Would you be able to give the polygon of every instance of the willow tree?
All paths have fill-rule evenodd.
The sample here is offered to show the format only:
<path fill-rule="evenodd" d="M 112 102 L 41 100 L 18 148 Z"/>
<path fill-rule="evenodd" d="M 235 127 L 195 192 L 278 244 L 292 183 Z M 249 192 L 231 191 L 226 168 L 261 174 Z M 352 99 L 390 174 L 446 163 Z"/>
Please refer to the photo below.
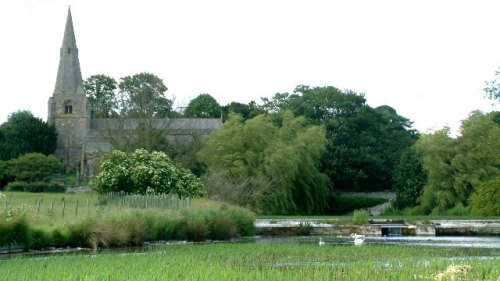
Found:
<path fill-rule="evenodd" d="M 246 182 L 245 189 L 254 189 L 259 195 L 250 197 L 252 202 L 244 202 L 258 212 L 273 214 L 293 214 L 297 213 L 306 214 L 321 213 L 327 205 L 330 186 L 328 177 L 319 171 L 318 167 L 326 146 L 325 129 L 321 126 L 306 126 L 304 117 L 294 117 L 291 112 L 283 112 L 278 122 L 273 122 L 272 118 L 266 115 L 259 115 L 254 118 L 245 121 L 241 115 L 230 114 L 228 121 L 220 129 L 209 136 L 204 147 L 198 154 L 199 158 L 207 165 L 209 173 L 217 173 L 221 171 L 226 180 L 242 183 Z M 262 188 L 255 188 L 251 183 L 268 183 Z M 222 198 L 226 194 L 217 194 Z"/>

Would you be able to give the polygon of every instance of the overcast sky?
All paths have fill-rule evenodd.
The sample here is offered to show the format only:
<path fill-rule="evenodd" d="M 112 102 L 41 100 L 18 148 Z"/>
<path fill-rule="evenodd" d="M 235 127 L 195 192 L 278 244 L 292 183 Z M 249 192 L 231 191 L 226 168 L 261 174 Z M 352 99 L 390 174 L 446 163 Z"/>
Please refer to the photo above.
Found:
<path fill-rule="evenodd" d="M 484 81 L 491 80 L 500 64 L 500 23 L 498 19 L 500 1 L 400 1 L 332 1 L 255 0 L 249 1 L 227 0 L 138 1 L 110 0 L 0 0 L 0 123 L 4 122 L 10 113 L 23 109 L 31 110 L 34 115 L 46 119 L 48 99 L 53 93 L 68 6 L 71 7 L 83 78 L 96 74 L 106 74 L 116 79 L 142 72 L 150 72 L 162 78 L 169 89 L 166 96 L 176 99 L 176 105 L 184 105 L 201 93 L 210 93 L 222 106 L 232 101 L 247 103 L 282 92 L 292 92 L 296 85 L 325 86 L 330 85 L 364 94 L 370 106 L 389 105 L 414 122 L 414 127 L 423 132 L 448 125 L 456 129 L 472 110 L 490 111 L 496 109 L 483 96 Z"/>

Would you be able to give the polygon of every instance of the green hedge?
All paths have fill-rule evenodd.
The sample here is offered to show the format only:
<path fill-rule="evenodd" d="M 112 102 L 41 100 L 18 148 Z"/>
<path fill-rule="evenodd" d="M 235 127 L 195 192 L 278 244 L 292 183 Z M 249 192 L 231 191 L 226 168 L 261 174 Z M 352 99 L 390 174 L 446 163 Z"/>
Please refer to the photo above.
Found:
<path fill-rule="evenodd" d="M 31 192 L 47 192 L 62 193 L 66 191 L 64 187 L 64 186 L 61 185 L 56 183 L 36 182 L 29 183 L 22 181 L 14 181 L 16 182 L 12 182 L 7 185 L 6 190 L 10 191 Z"/>
<path fill-rule="evenodd" d="M 357 196 L 342 195 L 336 196 L 331 197 L 330 202 L 329 215 L 343 215 L 351 213 L 355 210 L 364 209 L 388 202 L 388 199 L 382 198 L 367 197 L 363 196 Z"/>

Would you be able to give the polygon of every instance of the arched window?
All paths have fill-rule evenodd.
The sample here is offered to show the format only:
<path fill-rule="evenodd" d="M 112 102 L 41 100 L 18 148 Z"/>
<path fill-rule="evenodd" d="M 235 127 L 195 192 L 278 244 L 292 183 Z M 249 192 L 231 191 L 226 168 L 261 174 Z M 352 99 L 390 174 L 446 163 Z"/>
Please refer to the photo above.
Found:
<path fill-rule="evenodd" d="M 66 105 L 65 108 L 65 114 L 72 114 L 72 105 Z"/>

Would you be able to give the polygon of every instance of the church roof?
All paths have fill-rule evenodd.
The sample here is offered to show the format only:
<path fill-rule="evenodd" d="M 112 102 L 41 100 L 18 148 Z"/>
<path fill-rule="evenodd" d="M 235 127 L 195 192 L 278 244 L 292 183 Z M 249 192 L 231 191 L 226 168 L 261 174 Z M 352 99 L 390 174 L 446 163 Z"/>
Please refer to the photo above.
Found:
<path fill-rule="evenodd" d="M 70 8 L 68 8 L 68 12 L 64 34 L 62 45 L 60 51 L 60 59 L 57 77 L 54 92 L 54 94 L 74 94 L 79 93 L 83 94 L 82 83 L 82 77 L 81 73 L 75 36 L 71 12 Z"/>

